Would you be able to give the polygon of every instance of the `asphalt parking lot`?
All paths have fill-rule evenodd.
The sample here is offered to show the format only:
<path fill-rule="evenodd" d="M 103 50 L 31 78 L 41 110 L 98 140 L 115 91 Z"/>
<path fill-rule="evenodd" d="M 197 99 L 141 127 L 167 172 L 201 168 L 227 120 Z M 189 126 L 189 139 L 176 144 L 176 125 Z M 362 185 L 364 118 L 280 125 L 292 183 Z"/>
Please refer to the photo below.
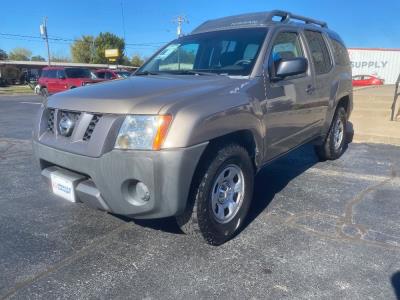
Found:
<path fill-rule="evenodd" d="M 146 221 L 132 221 L 88 208 L 81 204 L 68 203 L 49 194 L 33 158 L 30 142 L 32 120 L 41 99 L 34 96 L 0 96 L 0 298 L 23 299 L 29 298 L 62 299 L 120 299 L 124 298 L 167 299 L 211 298 L 232 299 L 311 299 L 400 299 L 400 147 L 386 145 L 352 144 L 339 161 L 318 163 L 310 146 L 305 146 L 265 168 L 257 177 L 255 198 L 248 224 L 236 238 L 220 247 L 214 247 L 199 243 L 182 234 L 172 220 Z"/>

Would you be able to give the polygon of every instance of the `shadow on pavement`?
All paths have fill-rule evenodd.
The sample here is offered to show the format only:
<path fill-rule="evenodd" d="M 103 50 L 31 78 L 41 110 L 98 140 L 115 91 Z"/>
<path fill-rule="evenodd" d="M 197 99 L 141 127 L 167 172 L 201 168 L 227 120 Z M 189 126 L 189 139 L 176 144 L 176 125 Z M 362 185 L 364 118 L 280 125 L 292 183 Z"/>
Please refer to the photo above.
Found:
<path fill-rule="evenodd" d="M 391 280 L 392 284 L 395 294 L 397 300 L 400 300 L 400 271 L 398 271 L 392 276 Z"/>
<path fill-rule="evenodd" d="M 255 186 L 252 204 L 247 218 L 242 230 L 244 229 L 262 213 L 267 208 L 274 198 L 276 194 L 283 190 L 293 179 L 300 175 L 313 166 L 318 162 L 318 160 L 314 152 L 313 145 L 309 144 L 297 149 L 285 156 L 264 167 L 258 174 L 255 181 Z"/>
<path fill-rule="evenodd" d="M 183 234 L 183 233 L 178 226 L 175 220 L 175 218 L 171 217 L 172 218 L 154 219 L 132 219 L 128 217 L 121 215 L 111 214 L 114 216 L 125 222 L 133 222 L 138 225 L 143 227 L 147 227 L 156 230 L 160 230 L 168 233 L 177 234 Z"/>

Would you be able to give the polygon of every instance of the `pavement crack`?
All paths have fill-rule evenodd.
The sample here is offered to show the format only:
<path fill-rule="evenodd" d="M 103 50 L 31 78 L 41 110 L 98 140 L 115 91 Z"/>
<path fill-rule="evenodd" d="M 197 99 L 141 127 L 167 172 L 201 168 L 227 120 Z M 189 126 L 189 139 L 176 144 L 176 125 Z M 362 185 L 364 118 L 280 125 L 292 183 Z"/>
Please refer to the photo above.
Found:
<path fill-rule="evenodd" d="M 344 216 L 339 219 L 336 226 L 339 237 L 347 239 L 356 239 L 360 240 L 367 234 L 368 230 L 363 224 L 357 224 L 354 220 L 354 207 L 364 200 L 366 195 L 376 190 L 390 182 L 396 178 L 396 173 L 393 167 L 393 164 L 391 164 L 391 172 L 390 177 L 383 180 L 376 184 L 370 186 L 365 189 L 358 194 L 351 200 L 346 204 L 345 208 L 345 212 Z"/>

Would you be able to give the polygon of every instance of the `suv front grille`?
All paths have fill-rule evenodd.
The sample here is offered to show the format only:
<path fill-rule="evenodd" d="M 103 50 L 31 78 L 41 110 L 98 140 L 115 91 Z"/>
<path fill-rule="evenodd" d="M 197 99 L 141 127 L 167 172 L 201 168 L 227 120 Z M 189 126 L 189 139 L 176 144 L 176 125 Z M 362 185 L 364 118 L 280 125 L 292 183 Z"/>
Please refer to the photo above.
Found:
<path fill-rule="evenodd" d="M 49 108 L 47 115 L 47 131 L 52 134 L 58 133 L 56 134 L 61 135 L 58 128 L 58 124 L 64 117 L 68 117 L 71 121 L 72 120 L 75 125 L 73 131 L 77 125 L 80 118 L 81 114 L 86 114 L 81 112 L 71 111 L 66 111 Z M 96 126 L 102 117 L 102 114 L 89 114 L 92 115 L 89 124 L 85 130 L 82 140 L 84 141 L 88 141 L 90 140 Z M 68 137 L 72 134 L 71 133 L 65 136 Z"/>
<path fill-rule="evenodd" d="M 59 115 L 58 120 L 59 121 L 64 117 L 66 116 L 71 119 L 72 119 L 73 122 L 77 122 L 79 118 L 81 113 L 79 112 L 63 111 L 59 111 Z"/>
<path fill-rule="evenodd" d="M 47 130 L 52 133 L 54 133 L 54 123 L 55 109 L 49 109 L 48 112 L 47 126 Z"/>
<path fill-rule="evenodd" d="M 98 114 L 94 114 L 88 126 L 84 135 L 83 140 L 86 141 L 90 140 L 91 137 L 93 132 L 96 125 L 99 121 L 101 117 L 102 116 Z"/>

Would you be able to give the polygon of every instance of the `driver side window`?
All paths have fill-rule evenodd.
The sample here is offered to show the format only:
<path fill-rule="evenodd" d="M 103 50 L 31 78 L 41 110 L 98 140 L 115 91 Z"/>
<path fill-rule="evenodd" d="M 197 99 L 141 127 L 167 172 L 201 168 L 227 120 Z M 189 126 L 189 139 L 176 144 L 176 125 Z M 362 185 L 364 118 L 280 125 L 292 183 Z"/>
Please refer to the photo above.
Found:
<path fill-rule="evenodd" d="M 268 63 L 269 72 L 271 77 L 274 77 L 277 68 L 279 63 L 283 60 L 292 59 L 302 57 L 304 57 L 304 53 L 301 44 L 300 39 L 298 34 L 294 32 L 280 32 L 276 37 L 274 41 Z"/>

